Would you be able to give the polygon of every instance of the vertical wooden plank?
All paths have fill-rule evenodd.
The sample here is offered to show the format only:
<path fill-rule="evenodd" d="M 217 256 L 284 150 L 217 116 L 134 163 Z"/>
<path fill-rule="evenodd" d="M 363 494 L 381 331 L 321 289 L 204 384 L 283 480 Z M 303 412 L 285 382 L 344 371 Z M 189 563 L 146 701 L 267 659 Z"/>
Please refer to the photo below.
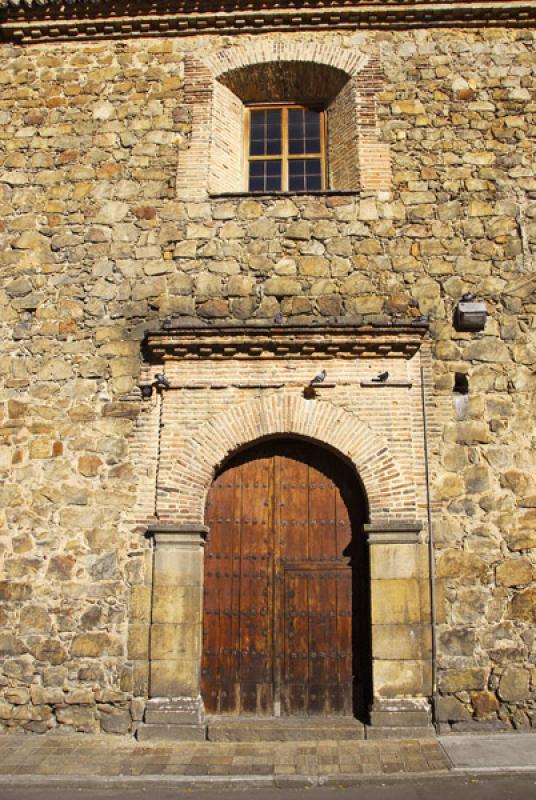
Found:
<path fill-rule="evenodd" d="M 328 561 L 338 558 L 337 548 L 335 508 L 335 499 L 338 492 L 331 480 L 321 471 L 312 467 L 308 470 L 310 475 L 309 484 L 309 497 L 310 539 L 309 548 L 311 560 Z"/>
<path fill-rule="evenodd" d="M 201 671 L 201 689 L 207 713 L 218 713 L 218 695 L 219 691 L 218 670 L 219 631 L 218 604 L 213 583 L 212 552 L 214 538 L 219 536 L 215 511 L 215 507 L 218 503 L 219 486 L 216 481 L 211 487 L 207 501 L 206 518 L 211 532 L 205 548 L 204 561 L 204 592 L 203 615 L 203 649 Z"/>
<path fill-rule="evenodd" d="M 307 639 L 303 640 L 302 621 L 298 616 L 288 617 L 289 613 L 296 614 L 302 588 L 294 579 L 288 579 L 284 568 L 308 556 L 308 466 L 298 459 L 296 445 L 292 442 L 289 446 L 281 448 L 281 454 L 275 456 L 275 480 L 277 488 L 275 499 L 275 541 L 274 560 L 275 574 L 274 633 L 276 640 L 274 665 L 275 669 L 275 681 L 280 698 L 280 709 L 284 714 L 299 713 L 303 710 L 304 680 L 302 673 L 307 667 Z M 292 597 L 281 595 L 291 591 Z M 289 601 L 294 609 L 290 612 Z M 305 606 L 300 605 L 300 611 L 304 610 Z"/>
<path fill-rule="evenodd" d="M 284 604 L 282 594 L 284 590 L 284 574 L 282 568 L 282 557 L 281 502 L 281 457 L 275 453 L 272 460 L 272 476 L 273 484 L 271 521 L 272 519 L 272 586 L 272 638 L 271 642 L 272 652 L 273 708 L 273 716 L 280 717 L 284 701 L 283 694 L 283 673 L 286 656 L 286 648 L 287 640 L 284 630 Z"/>
<path fill-rule="evenodd" d="M 298 450 L 293 457 L 288 454 L 277 456 L 276 461 L 279 466 L 279 504 L 280 556 L 284 563 L 305 559 L 309 558 L 309 505 L 308 501 L 309 485 L 309 467 L 298 459 Z M 289 452 L 293 453 L 294 447 Z"/>
<path fill-rule="evenodd" d="M 240 542 L 240 526 L 237 511 L 240 507 L 241 493 L 240 467 L 234 467 L 224 472 L 220 479 L 222 491 L 220 495 L 220 505 L 218 509 L 218 517 L 225 521 L 220 528 L 219 552 L 216 553 L 216 574 L 219 587 L 220 607 L 219 621 L 220 625 L 219 668 L 218 676 L 220 692 L 219 713 L 239 713 L 238 702 L 239 664 L 236 647 L 239 593 L 239 579 L 236 569 L 235 554 Z"/>
<path fill-rule="evenodd" d="M 271 607 L 269 592 L 270 570 L 268 561 L 269 551 L 263 532 L 268 526 L 268 513 L 264 502 L 269 480 L 270 460 L 265 458 L 259 458 L 246 462 L 243 466 L 241 547 L 240 610 L 240 673 L 241 713 L 262 713 L 257 703 L 262 701 L 272 683 L 269 626 Z"/>
<path fill-rule="evenodd" d="M 285 609 L 284 668 L 282 684 L 282 711 L 286 715 L 306 713 L 307 701 L 306 697 L 309 678 L 309 621 L 307 613 L 308 596 L 307 576 L 299 571 L 291 569 L 285 574 Z"/>
<path fill-rule="evenodd" d="M 350 569 L 339 572 L 337 584 L 337 639 L 339 643 L 337 665 L 337 682 L 341 689 L 341 713 L 348 715 L 353 714 L 353 671 L 354 667 L 353 650 L 353 635 L 352 631 L 354 622 L 352 604 L 352 573 Z"/>
<path fill-rule="evenodd" d="M 335 494 L 335 512 L 336 534 L 336 551 L 339 558 L 345 557 L 349 559 L 349 553 L 352 543 L 352 530 L 349 512 L 340 490 L 334 486 Z"/>

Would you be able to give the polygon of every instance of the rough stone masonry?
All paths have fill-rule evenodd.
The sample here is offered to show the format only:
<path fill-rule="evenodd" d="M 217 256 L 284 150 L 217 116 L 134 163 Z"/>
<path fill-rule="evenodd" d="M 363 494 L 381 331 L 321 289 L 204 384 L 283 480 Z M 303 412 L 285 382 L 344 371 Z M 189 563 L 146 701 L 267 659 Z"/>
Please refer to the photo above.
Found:
<path fill-rule="evenodd" d="M 154 400 L 144 404 L 137 385 L 153 373 L 143 362 L 141 344 L 147 329 L 159 329 L 166 318 L 193 323 L 270 323 L 277 314 L 292 323 L 347 321 L 377 323 L 428 316 L 430 450 L 438 605 L 438 674 L 441 718 L 456 730 L 536 727 L 536 475 L 534 426 L 536 341 L 535 31 L 529 27 L 425 27 L 405 30 L 333 30 L 70 41 L 18 44 L 7 37 L 0 45 L 0 318 L 1 322 L 0 485 L 0 726 L 39 733 L 52 729 L 128 734 L 140 725 L 148 693 L 149 656 L 145 640 L 151 611 L 152 542 L 143 535 L 154 513 L 158 426 Z M 191 83 L 192 60 L 241 47 L 259 53 L 274 42 L 297 48 L 314 43 L 352 55 L 377 54 L 382 83 L 373 85 L 378 168 L 388 165 L 389 185 L 304 196 L 212 195 L 199 179 L 200 193 L 189 198 L 177 190 L 190 147 L 200 145 L 200 127 L 211 133 Z M 457 333 L 452 323 L 455 305 L 467 291 L 487 303 L 488 319 L 483 333 Z M 467 377 L 470 393 L 458 406 L 453 389 L 459 374 Z M 201 420 L 191 396 L 191 429 Z"/>

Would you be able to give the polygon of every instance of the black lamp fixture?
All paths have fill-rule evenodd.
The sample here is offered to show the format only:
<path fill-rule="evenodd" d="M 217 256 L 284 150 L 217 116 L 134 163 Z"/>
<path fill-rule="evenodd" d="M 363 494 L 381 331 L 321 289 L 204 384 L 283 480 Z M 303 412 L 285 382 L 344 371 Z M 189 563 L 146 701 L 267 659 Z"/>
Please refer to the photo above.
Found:
<path fill-rule="evenodd" d="M 464 332 L 478 332 L 484 330 L 487 318 L 487 308 L 484 302 L 476 300 L 474 294 L 466 292 L 456 306 L 454 316 L 454 325 L 457 331 Z"/>
<path fill-rule="evenodd" d="M 142 399 L 147 400 L 151 398 L 153 393 L 153 389 L 162 390 L 171 388 L 171 384 L 162 373 L 157 373 L 154 380 L 152 382 L 142 383 L 139 386 L 141 393 Z"/>

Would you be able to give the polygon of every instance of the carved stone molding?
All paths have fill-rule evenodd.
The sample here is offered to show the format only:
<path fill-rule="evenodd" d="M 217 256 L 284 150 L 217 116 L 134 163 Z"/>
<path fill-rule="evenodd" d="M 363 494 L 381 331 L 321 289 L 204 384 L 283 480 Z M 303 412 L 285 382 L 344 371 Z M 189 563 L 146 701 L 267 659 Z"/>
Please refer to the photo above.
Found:
<path fill-rule="evenodd" d="M 411 358 L 419 349 L 429 325 L 421 322 L 405 323 L 386 325 L 334 324 L 328 325 L 231 325 L 196 327 L 171 327 L 147 333 L 143 345 L 145 358 L 149 361 L 159 363 L 172 360 L 226 359 L 323 358 Z"/>
<path fill-rule="evenodd" d="M 371 524 L 365 524 L 364 528 L 369 544 L 419 544 L 421 541 L 421 534 L 423 526 L 421 522 L 414 520 L 387 520 Z"/>
<path fill-rule="evenodd" d="M 244 33 L 297 30 L 374 29 L 400 29 L 432 25 L 438 27 L 469 27 L 477 25 L 506 25 L 532 27 L 536 22 L 536 2 L 532 0 L 512 0 L 506 3 L 495 0 L 453 0 L 449 2 L 428 0 L 400 0 L 394 3 L 372 0 L 358 4 L 349 0 L 327 0 L 320 6 L 311 7 L 305 4 L 301 8 L 290 2 L 279 3 L 275 9 L 262 0 L 195 3 L 180 0 L 174 4 L 165 0 L 142 2 L 138 0 L 120 0 L 116 2 L 89 2 L 68 3 L 51 1 L 38 3 L 0 1 L 0 40 L 23 42 L 100 39 L 175 35 Z"/>

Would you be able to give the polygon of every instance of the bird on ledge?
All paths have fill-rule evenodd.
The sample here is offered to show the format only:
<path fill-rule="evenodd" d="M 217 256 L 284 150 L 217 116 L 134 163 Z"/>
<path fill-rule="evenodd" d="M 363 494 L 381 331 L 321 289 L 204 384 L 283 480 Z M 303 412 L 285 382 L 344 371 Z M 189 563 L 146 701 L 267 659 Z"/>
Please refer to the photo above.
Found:
<path fill-rule="evenodd" d="M 324 382 L 327 375 L 327 373 L 325 369 L 324 369 L 319 373 L 311 380 L 310 384 L 311 386 L 320 384 Z"/>
<path fill-rule="evenodd" d="M 373 383 L 374 382 L 385 383 L 387 380 L 389 376 L 389 371 L 386 371 L 379 373 L 376 377 L 372 378 Z"/>

